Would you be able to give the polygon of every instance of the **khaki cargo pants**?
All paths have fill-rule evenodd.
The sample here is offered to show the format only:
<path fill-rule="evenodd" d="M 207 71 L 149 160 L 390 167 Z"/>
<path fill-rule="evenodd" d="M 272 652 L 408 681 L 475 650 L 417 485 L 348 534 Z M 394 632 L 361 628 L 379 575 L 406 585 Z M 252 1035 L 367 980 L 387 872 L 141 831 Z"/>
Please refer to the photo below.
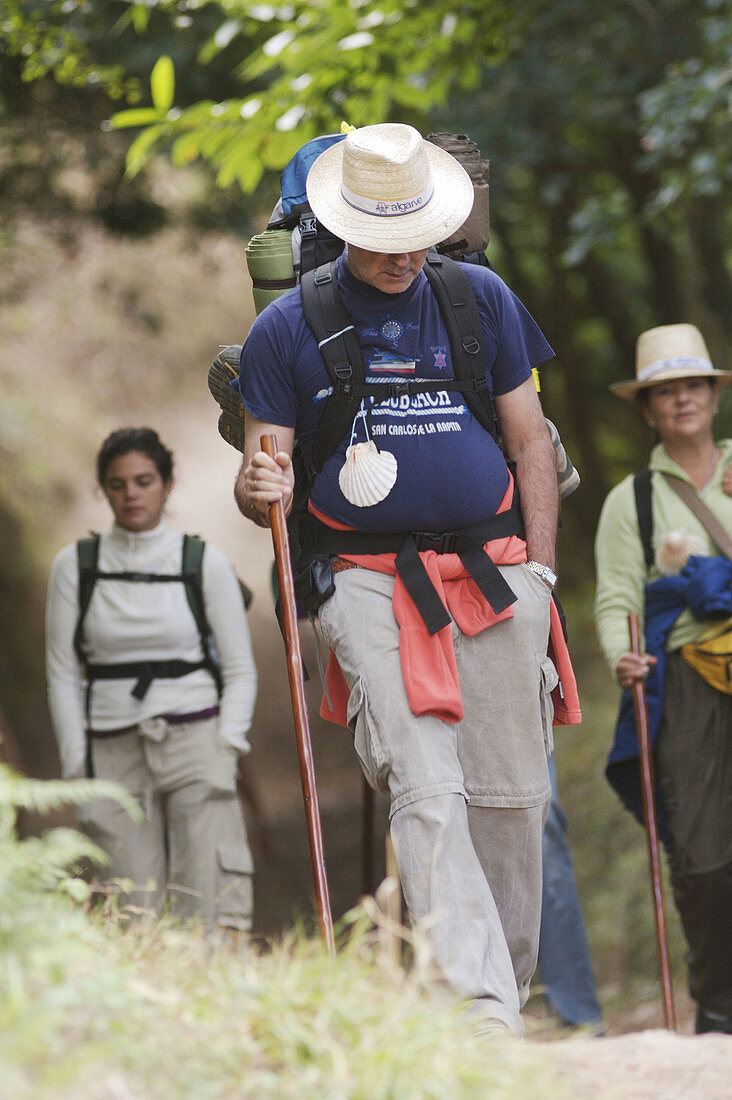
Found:
<path fill-rule="evenodd" d="M 79 808 L 79 826 L 110 856 L 111 864 L 103 870 L 105 879 L 127 878 L 136 885 L 125 901 L 159 913 L 167 893 L 171 913 L 177 917 L 203 921 L 208 929 L 221 928 L 251 929 L 253 902 L 253 864 L 236 789 L 237 751 L 218 736 L 216 718 L 172 725 L 160 717 L 142 722 L 131 732 L 91 741 L 95 777 L 115 781 L 131 793 L 146 815 L 141 823 L 135 823 L 121 806 L 110 800 L 99 800 Z"/>
<path fill-rule="evenodd" d="M 445 981 L 462 997 L 478 1002 L 475 1008 L 518 1035 L 523 1030 L 520 1015 L 537 962 L 541 901 L 541 838 L 550 792 L 547 759 L 552 747 L 552 706 L 550 694 L 557 682 L 557 673 L 548 655 L 550 591 L 524 564 L 499 568 L 518 598 L 513 617 L 469 638 L 451 624 L 464 709 L 463 721 L 449 724 L 431 715 L 414 716 L 405 693 L 399 654 L 399 628 L 392 610 L 393 577 L 360 568 L 337 573 L 335 594 L 319 609 L 320 630 L 336 655 L 350 690 L 348 714 L 361 767 L 371 785 L 391 795 L 391 829 L 405 897 L 413 920 L 423 925 L 431 942 L 434 960 Z"/>

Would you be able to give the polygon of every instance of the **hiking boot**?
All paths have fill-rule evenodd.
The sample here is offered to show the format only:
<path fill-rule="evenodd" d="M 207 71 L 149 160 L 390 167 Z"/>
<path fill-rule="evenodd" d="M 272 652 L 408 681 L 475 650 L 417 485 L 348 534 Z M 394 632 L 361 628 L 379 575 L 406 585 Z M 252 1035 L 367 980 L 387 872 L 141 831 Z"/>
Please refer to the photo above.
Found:
<path fill-rule="evenodd" d="M 221 349 L 208 371 L 208 388 L 222 410 L 218 423 L 219 433 L 226 442 L 240 451 L 244 451 L 244 408 L 238 393 L 231 385 L 232 381 L 238 378 L 241 345 L 231 345 Z"/>
<path fill-rule="evenodd" d="M 715 1032 L 725 1034 L 732 1034 L 732 1017 L 719 1014 L 705 1010 L 700 1006 L 697 1011 L 695 1026 L 695 1034 L 702 1034 Z"/>

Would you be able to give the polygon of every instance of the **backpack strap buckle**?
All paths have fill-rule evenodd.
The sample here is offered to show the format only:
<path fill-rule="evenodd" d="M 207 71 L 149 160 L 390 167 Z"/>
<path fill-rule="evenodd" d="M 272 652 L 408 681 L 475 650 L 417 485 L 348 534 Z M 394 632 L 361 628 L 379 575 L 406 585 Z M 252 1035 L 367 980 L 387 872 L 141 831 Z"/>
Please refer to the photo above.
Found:
<path fill-rule="evenodd" d="M 306 239 L 316 238 L 318 226 L 316 217 L 311 213 L 308 214 L 304 213 L 300 215 L 300 228 L 302 237 Z"/>
<path fill-rule="evenodd" d="M 396 398 L 407 395 L 411 395 L 412 390 L 410 382 L 395 382 L 388 385 L 388 394 L 389 398 Z"/>
<path fill-rule="evenodd" d="M 456 533 L 452 531 L 438 533 L 419 531 L 417 532 L 412 532 L 412 537 L 416 546 L 418 551 L 423 552 L 431 550 L 438 554 L 451 553 L 455 552 Z"/>

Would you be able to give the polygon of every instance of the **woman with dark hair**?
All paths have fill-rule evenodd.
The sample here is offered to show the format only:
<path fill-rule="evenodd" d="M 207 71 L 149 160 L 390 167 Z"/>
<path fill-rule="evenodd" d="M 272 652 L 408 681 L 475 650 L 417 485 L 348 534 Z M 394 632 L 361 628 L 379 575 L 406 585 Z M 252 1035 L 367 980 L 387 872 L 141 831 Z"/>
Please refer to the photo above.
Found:
<path fill-rule="evenodd" d="M 237 757 L 250 749 L 246 739 L 254 708 L 257 678 L 240 584 L 224 555 L 214 547 L 169 528 L 162 514 L 173 483 L 173 456 L 151 428 L 123 428 L 109 435 L 97 455 L 97 478 L 115 519 L 109 532 L 63 547 L 54 560 L 48 585 L 46 654 L 50 708 L 64 779 L 87 775 L 117 781 L 134 796 L 145 816 L 138 824 L 116 803 L 103 799 L 79 808 L 79 824 L 109 854 L 108 878 L 130 880 L 136 886 L 127 897 L 136 904 L 159 912 L 167 891 L 173 915 L 201 920 L 209 927 L 249 929 L 252 911 L 252 861 L 236 789 Z"/>
<path fill-rule="evenodd" d="M 713 426 L 721 386 L 732 381 L 732 372 L 714 369 L 702 336 L 692 324 L 660 326 L 642 333 L 637 343 L 636 378 L 610 387 L 620 398 L 637 402 L 642 416 L 658 437 L 647 469 L 615 486 L 604 503 L 596 539 L 597 586 L 595 620 L 603 653 L 625 694 L 607 772 L 608 779 L 635 814 L 639 813 L 638 750 L 630 692 L 635 682 L 646 680 L 650 732 L 655 751 L 660 824 L 668 852 L 674 895 L 689 946 L 689 988 L 697 1005 L 696 1032 L 732 1032 L 732 696 L 711 683 L 693 666 L 693 650 L 706 631 L 729 632 L 732 625 L 732 565 L 727 548 L 732 530 L 732 439 L 714 439 Z M 628 613 L 635 612 L 644 624 L 645 652 L 636 655 L 629 645 Z"/>

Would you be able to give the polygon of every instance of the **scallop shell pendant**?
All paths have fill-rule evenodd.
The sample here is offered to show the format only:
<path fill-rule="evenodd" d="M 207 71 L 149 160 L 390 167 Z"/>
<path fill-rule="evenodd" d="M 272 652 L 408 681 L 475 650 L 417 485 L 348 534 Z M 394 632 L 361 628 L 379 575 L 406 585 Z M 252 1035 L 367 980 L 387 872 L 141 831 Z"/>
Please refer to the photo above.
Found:
<path fill-rule="evenodd" d="M 394 455 L 387 451 L 380 451 L 373 440 L 350 445 L 346 451 L 345 462 L 339 473 L 339 485 L 344 496 L 348 501 L 358 507 L 367 507 L 375 505 L 387 497 L 397 478 L 397 461 Z"/>
<path fill-rule="evenodd" d="M 686 534 L 682 531 L 674 530 L 665 534 L 661 543 L 655 553 L 655 563 L 660 573 L 664 576 L 670 576 L 680 574 L 691 555 L 708 556 L 708 549 L 704 540 L 698 536 Z"/>

